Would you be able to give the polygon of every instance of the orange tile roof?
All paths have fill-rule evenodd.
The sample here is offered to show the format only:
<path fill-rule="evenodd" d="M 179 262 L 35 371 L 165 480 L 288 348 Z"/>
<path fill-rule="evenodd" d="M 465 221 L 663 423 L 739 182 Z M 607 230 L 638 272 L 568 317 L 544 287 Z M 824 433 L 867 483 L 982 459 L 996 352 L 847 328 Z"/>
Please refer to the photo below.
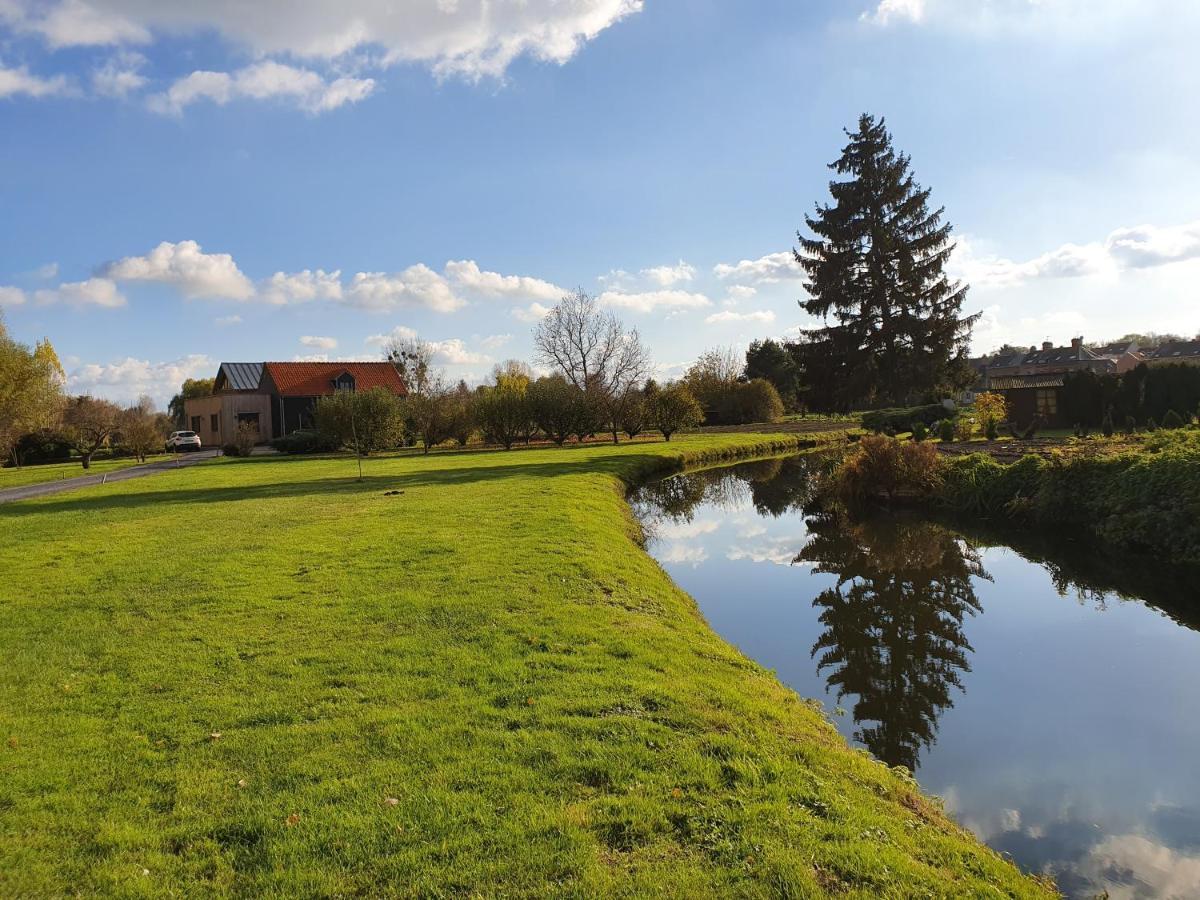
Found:
<path fill-rule="evenodd" d="M 333 392 L 333 381 L 345 371 L 355 378 L 355 390 L 364 391 L 376 387 L 383 387 L 400 396 L 406 396 L 406 388 L 391 362 L 336 362 L 268 362 L 263 365 L 281 396 L 306 397 L 327 395 Z"/>

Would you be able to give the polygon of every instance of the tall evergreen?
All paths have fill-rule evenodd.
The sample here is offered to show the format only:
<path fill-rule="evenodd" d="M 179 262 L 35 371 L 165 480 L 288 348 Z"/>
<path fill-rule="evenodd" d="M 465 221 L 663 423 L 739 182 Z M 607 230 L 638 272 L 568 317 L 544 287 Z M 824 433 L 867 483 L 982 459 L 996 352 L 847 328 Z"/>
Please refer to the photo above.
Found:
<path fill-rule="evenodd" d="M 966 355 L 971 329 L 978 316 L 960 315 L 969 287 L 947 277 L 944 270 L 953 250 L 950 224 L 942 222 L 944 208 L 929 209 L 930 190 L 917 184 L 910 170 L 910 158 L 896 151 L 884 120 L 862 115 L 856 132 L 846 131 L 850 141 L 830 168 L 849 180 L 830 182 L 833 205 L 817 204 L 815 215 L 805 217 L 814 238 L 798 233 L 800 248 L 794 255 L 808 276 L 808 299 L 800 303 L 808 313 L 823 318 L 825 325 L 806 334 L 831 356 L 830 367 L 842 373 L 836 404 L 843 407 L 908 403 L 960 388 L 967 374 Z"/>

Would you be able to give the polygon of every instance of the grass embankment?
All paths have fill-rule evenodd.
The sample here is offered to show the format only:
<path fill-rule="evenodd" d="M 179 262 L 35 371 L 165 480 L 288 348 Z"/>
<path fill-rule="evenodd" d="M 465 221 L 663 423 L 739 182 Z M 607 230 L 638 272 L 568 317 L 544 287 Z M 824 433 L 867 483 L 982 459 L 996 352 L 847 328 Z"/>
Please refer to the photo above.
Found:
<path fill-rule="evenodd" d="M 0 896 L 112 895 L 703 896 L 1043 896 L 1049 893 L 949 822 L 909 779 L 849 749 L 822 715 L 713 634 L 685 594 L 640 550 L 619 481 L 690 462 L 793 446 L 795 438 L 694 436 L 670 443 L 368 459 L 362 485 L 349 458 L 231 460 L 0 508 L 0 660 Z"/>
<path fill-rule="evenodd" d="M 133 457 L 114 459 L 93 459 L 89 469 L 84 469 L 79 459 L 65 462 L 28 465 L 21 467 L 0 468 L 0 489 L 36 484 L 91 475 L 100 475 L 142 464 Z M 147 457 L 147 462 L 153 462 L 168 458 L 165 454 Z"/>
<path fill-rule="evenodd" d="M 1066 527 L 1087 532 L 1101 541 L 1124 550 L 1155 553 L 1177 563 L 1200 565 L 1200 431 L 1157 432 L 1135 446 L 1129 445 L 1107 452 L 1025 457 L 1007 465 L 981 454 L 948 459 L 936 499 L 953 510 L 1018 519 L 1044 527 Z"/>

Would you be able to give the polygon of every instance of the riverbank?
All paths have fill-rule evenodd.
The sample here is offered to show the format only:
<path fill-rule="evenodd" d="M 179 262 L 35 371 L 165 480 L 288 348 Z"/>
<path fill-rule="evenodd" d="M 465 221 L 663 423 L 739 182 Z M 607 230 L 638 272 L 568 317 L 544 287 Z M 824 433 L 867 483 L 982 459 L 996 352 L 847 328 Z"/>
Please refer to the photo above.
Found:
<path fill-rule="evenodd" d="M 1060 456 L 1027 456 L 1007 465 L 979 453 L 946 460 L 933 499 L 948 509 L 990 517 L 1001 517 L 1029 523 L 1039 527 L 1075 529 L 1123 551 L 1158 554 L 1173 562 L 1200 566 L 1200 431 L 1161 431 L 1138 446 L 1114 452 Z"/>
<path fill-rule="evenodd" d="M 821 714 L 711 632 L 690 600 L 641 549 L 620 484 L 690 465 L 795 448 L 801 436 L 688 436 L 666 443 L 369 459 L 359 484 L 350 458 L 224 460 L 150 479 L 2 507 L 0 642 L 7 674 L 0 686 L 0 892 L 9 895 L 446 895 L 901 896 L 1052 896 L 948 820 L 909 778 L 849 749 Z"/>

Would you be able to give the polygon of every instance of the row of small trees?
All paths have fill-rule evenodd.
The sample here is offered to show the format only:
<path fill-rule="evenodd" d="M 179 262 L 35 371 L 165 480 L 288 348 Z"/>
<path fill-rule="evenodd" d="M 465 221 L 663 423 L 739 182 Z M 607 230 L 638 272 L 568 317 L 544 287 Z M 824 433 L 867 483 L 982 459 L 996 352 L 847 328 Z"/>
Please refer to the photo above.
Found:
<path fill-rule="evenodd" d="M 146 455 L 159 448 L 170 429 L 170 419 L 156 411 L 151 400 L 145 396 L 131 407 L 122 407 L 109 401 L 89 396 L 67 396 L 64 390 L 65 374 L 52 345 L 46 339 L 31 348 L 12 339 L 0 320 L 0 459 L 18 466 L 28 460 L 63 457 L 73 451 L 78 454 L 84 468 L 89 468 L 93 455 L 104 449 L 122 450 L 144 461 Z"/>

